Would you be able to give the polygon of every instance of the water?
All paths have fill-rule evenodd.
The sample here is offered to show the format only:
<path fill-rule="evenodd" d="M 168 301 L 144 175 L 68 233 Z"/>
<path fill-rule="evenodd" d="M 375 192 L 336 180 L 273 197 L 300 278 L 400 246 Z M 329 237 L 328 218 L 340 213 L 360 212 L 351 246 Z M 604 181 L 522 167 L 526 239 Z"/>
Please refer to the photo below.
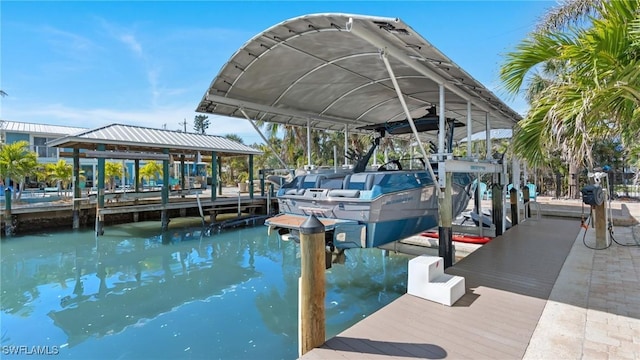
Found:
<path fill-rule="evenodd" d="M 55 358 L 155 359 L 160 358 L 297 359 L 297 296 L 300 267 L 299 245 L 292 242 L 282 242 L 277 235 L 268 236 L 265 226 L 224 232 L 207 236 L 197 228 L 170 230 L 163 245 L 157 222 L 130 224 L 106 227 L 106 236 L 96 239 L 92 231 L 62 232 L 10 238 L 1 242 L 1 337 L 3 358 L 11 346 L 27 346 L 22 355 L 40 345 L 40 350 L 59 354 Z M 327 272 L 326 317 L 328 337 L 334 336 L 406 292 L 407 257 L 397 255 L 384 257 L 381 249 L 349 250 L 345 265 L 336 265 Z"/>

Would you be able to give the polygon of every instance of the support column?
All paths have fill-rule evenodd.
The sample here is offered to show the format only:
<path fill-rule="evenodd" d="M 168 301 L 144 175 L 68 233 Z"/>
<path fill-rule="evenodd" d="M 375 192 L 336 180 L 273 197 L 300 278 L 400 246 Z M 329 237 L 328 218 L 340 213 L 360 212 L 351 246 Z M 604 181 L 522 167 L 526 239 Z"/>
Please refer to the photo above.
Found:
<path fill-rule="evenodd" d="M 504 202 L 503 191 L 503 187 L 500 174 L 494 174 L 494 180 L 491 191 L 492 195 L 492 221 L 495 227 L 495 233 L 497 237 L 503 234 L 503 224 L 504 220 L 503 213 Z"/>
<path fill-rule="evenodd" d="M 98 170 L 97 202 L 96 221 L 95 228 L 96 236 L 100 236 L 104 234 L 104 216 L 102 213 L 102 209 L 104 209 L 105 199 L 105 159 L 101 157 L 97 160 Z M 105 144 L 98 144 L 97 149 L 99 151 L 105 151 Z"/>
<path fill-rule="evenodd" d="M 72 210 L 73 221 L 72 226 L 73 229 L 78 229 L 80 226 L 80 201 L 81 196 L 80 181 L 80 172 L 79 149 L 74 147 L 73 152 L 73 187 L 74 193 L 73 197 Z"/>
<path fill-rule="evenodd" d="M 444 176 L 445 180 L 445 188 L 440 193 L 438 197 L 439 231 L 439 256 L 443 258 L 445 269 L 453 265 L 454 257 L 452 242 L 452 174 L 444 171 L 444 169 L 439 166 L 439 176 Z M 481 219 L 480 226 L 482 226 L 482 216 Z"/>
<path fill-rule="evenodd" d="M 311 137 L 310 130 L 311 132 L 310 125 L 310 119 L 307 119 L 307 161 L 308 169 L 311 169 Z"/>
<path fill-rule="evenodd" d="M 345 153 L 344 161 L 344 165 L 349 165 L 348 162 L 347 154 L 348 150 L 348 126 L 349 125 L 345 124 L 345 129 L 344 134 L 345 138 L 344 139 L 344 155 Z"/>
<path fill-rule="evenodd" d="M 467 120 L 466 124 L 467 136 L 467 158 L 471 158 L 472 156 L 472 142 L 471 138 L 473 133 L 472 130 L 473 126 L 472 122 L 471 107 L 471 103 L 469 100 L 467 103 Z"/>
<path fill-rule="evenodd" d="M 299 356 L 303 355 L 314 348 L 322 345 L 325 341 L 326 332 L 325 317 L 325 269 L 326 265 L 325 254 L 325 226 L 312 214 L 300 227 L 301 275 L 299 289 Z"/>
<path fill-rule="evenodd" d="M 140 192 L 140 160 L 136 159 L 134 161 L 134 177 L 135 189 L 135 193 Z"/>
<path fill-rule="evenodd" d="M 169 201 L 169 160 L 165 159 L 163 162 L 163 185 L 161 195 L 162 193 L 161 225 L 162 231 L 168 230 L 169 219 L 168 214 L 168 210 L 165 208 Z M 169 154 L 169 149 L 163 149 L 163 154 Z"/>
<path fill-rule="evenodd" d="M 249 195 L 250 199 L 254 199 L 254 189 L 253 182 L 254 178 L 253 167 L 253 154 L 250 154 L 249 157 Z"/>
<path fill-rule="evenodd" d="M 489 113 L 485 113 L 486 133 L 486 155 L 485 159 L 492 159 L 493 155 L 492 152 L 491 131 L 491 127 L 489 117 Z"/>
<path fill-rule="evenodd" d="M 13 226 L 11 210 L 12 206 L 12 192 L 10 189 L 10 180 L 8 177 L 5 182 L 5 212 L 4 216 L 5 232 L 5 236 L 9 237 L 12 236 L 14 231 Z"/>
<path fill-rule="evenodd" d="M 606 210 L 605 208 L 606 200 L 600 205 L 592 206 L 594 215 L 594 222 L 596 245 L 596 249 L 602 249 L 606 248 L 607 244 L 607 231 Z M 605 199 L 607 199 L 610 197 L 606 194 Z M 609 191 L 606 188 L 602 191 Z"/>
<path fill-rule="evenodd" d="M 520 163 L 518 159 L 514 157 L 512 165 L 512 183 L 513 187 L 516 191 L 515 198 L 511 198 L 511 203 L 514 204 L 514 200 L 518 211 L 516 213 L 517 217 L 514 225 L 518 223 L 519 217 L 520 202 L 518 189 L 520 189 Z"/>
<path fill-rule="evenodd" d="M 221 181 L 219 182 L 218 183 L 218 195 L 222 196 L 223 186 L 223 182 Z M 218 160 L 218 173 L 221 174 L 222 174 L 222 162 L 220 157 Z"/>
<path fill-rule="evenodd" d="M 186 186 L 185 177 L 185 155 L 183 154 L 181 155 L 180 156 L 181 178 L 181 183 L 180 181 L 181 187 L 181 191 L 186 190 L 188 190 Z M 182 198 L 186 197 L 184 196 L 186 195 L 182 195 Z"/>
<path fill-rule="evenodd" d="M 518 225 L 518 220 L 519 216 L 518 209 L 518 201 L 517 199 L 518 195 L 518 191 L 515 187 L 511 187 L 513 188 L 508 192 L 510 192 L 511 218 L 512 227 L 513 226 Z"/>
<path fill-rule="evenodd" d="M 212 150 L 211 155 L 211 167 L 212 173 L 211 194 L 211 201 L 215 201 L 216 199 L 216 194 L 218 182 L 218 163 L 217 152 Z"/>

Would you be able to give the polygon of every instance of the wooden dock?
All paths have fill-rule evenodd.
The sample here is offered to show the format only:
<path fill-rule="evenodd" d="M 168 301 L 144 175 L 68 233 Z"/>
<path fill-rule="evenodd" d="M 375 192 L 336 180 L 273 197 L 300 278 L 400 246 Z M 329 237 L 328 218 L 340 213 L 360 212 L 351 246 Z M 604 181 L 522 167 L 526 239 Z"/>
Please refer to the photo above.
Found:
<path fill-rule="evenodd" d="M 320 348 L 315 349 L 306 354 L 302 359 L 333 359 L 407 357 L 432 359 L 451 358 L 460 359 L 464 358 L 519 359 L 523 357 L 559 273 L 580 229 L 578 221 L 543 218 L 523 223 L 475 251 L 446 271 L 450 274 L 464 276 L 466 280 L 466 293 L 454 306 L 449 307 L 409 295 L 405 295 L 327 342 Z"/>

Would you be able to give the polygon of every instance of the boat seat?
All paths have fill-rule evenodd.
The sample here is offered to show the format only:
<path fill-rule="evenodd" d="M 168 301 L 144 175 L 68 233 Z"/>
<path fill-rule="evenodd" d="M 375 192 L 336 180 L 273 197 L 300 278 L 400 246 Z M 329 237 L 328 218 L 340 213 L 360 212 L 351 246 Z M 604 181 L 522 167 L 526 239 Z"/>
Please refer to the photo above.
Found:
<path fill-rule="evenodd" d="M 370 173 L 357 173 L 349 175 L 349 178 L 345 177 L 345 184 L 344 189 L 353 190 L 371 190 L 374 181 L 375 175 Z"/>
<path fill-rule="evenodd" d="M 313 174 L 309 174 L 311 175 L 307 175 L 302 179 L 301 180 L 300 185 L 301 183 L 301 188 L 305 189 L 310 188 L 319 188 L 320 186 L 321 181 L 326 177 L 322 175 Z"/>
<path fill-rule="evenodd" d="M 340 197 L 357 198 L 361 195 L 359 190 L 339 189 L 333 189 L 328 192 L 328 196 L 333 197 Z"/>

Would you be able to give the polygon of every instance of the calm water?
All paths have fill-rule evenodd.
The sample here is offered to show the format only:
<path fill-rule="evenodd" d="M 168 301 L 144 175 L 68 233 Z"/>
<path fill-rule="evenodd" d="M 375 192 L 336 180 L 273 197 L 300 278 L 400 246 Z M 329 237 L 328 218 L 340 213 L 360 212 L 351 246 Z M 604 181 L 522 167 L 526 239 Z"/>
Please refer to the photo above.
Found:
<path fill-rule="evenodd" d="M 206 236 L 196 228 L 171 230 L 163 243 L 157 223 L 138 223 L 107 227 L 106 236 L 95 239 L 92 231 L 61 232 L 12 238 L 1 242 L 1 326 L 2 358 L 9 358 L 6 353 L 8 346 L 49 346 L 49 352 L 60 352 L 55 358 L 95 359 L 192 358 L 256 359 L 293 359 L 297 357 L 297 291 L 300 268 L 299 246 L 292 242 L 282 242 L 277 235 L 268 236 L 265 226 L 236 230 Z M 335 335 L 406 292 L 407 258 L 399 255 L 384 257 L 381 250 L 350 250 L 345 265 L 336 265 L 327 272 L 326 316 L 328 338 Z"/>

